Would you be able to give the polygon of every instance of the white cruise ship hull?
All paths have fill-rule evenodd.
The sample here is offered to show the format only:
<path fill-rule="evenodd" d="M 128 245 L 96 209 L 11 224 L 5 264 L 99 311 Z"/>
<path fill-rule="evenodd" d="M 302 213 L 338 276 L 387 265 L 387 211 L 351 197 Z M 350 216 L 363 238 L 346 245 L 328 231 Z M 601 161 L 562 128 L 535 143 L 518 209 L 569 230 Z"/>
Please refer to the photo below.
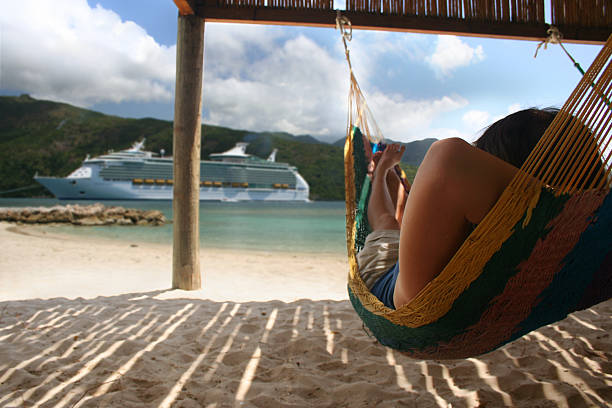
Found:
<path fill-rule="evenodd" d="M 34 176 L 35 180 L 44 186 L 59 199 L 84 200 L 173 200 L 173 163 L 171 158 L 155 157 L 153 153 L 141 150 L 145 141 L 137 143 L 130 149 L 104 155 L 92 159 L 88 157 L 80 167 L 64 178 Z M 275 163 L 275 151 L 268 160 L 260 159 L 245 153 L 247 143 L 237 143 L 236 147 L 226 152 L 210 155 L 215 159 L 200 162 L 200 200 L 229 201 L 309 201 L 309 185 L 295 168 L 285 163 Z"/>
<path fill-rule="evenodd" d="M 64 200 L 173 200 L 173 186 L 169 185 L 143 184 L 136 185 L 129 181 L 106 181 L 102 179 L 82 178 L 77 179 L 48 177 L 35 177 L 35 180 L 47 188 L 56 198 Z M 200 201 L 308 201 L 308 191 L 300 191 L 292 189 L 239 188 L 231 187 L 200 187 Z"/>

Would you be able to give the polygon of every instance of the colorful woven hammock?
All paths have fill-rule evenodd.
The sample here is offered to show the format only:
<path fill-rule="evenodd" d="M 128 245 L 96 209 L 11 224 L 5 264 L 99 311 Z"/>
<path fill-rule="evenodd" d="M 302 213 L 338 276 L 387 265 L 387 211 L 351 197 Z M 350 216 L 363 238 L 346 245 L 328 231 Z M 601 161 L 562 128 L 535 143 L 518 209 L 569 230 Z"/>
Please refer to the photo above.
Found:
<path fill-rule="evenodd" d="M 490 212 L 470 235 L 442 272 L 407 304 L 396 310 L 386 308 L 366 287 L 358 271 L 356 255 L 362 247 L 368 232 L 367 203 L 368 186 L 361 131 L 372 141 L 379 141 L 380 135 L 372 132 L 363 97 L 351 69 L 351 106 L 345 147 L 346 229 L 350 269 L 348 283 L 349 297 L 357 313 L 380 343 L 416 358 L 433 359 L 465 358 L 489 352 L 542 326 L 565 318 L 569 313 L 589 307 L 612 297 L 612 197 L 610 193 L 610 174 L 612 110 L 608 103 L 612 90 L 612 35 L 602 50 L 518 173 Z"/>

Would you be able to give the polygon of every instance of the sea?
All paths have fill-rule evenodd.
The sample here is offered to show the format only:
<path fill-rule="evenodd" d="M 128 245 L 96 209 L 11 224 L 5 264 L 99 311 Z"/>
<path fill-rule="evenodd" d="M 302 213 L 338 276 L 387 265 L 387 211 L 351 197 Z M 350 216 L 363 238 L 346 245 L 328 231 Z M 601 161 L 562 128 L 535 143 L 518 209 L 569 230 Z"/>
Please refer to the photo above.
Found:
<path fill-rule="evenodd" d="M 211 248 L 296 253 L 346 254 L 345 227 L 345 209 L 344 202 L 245 202 L 200 202 L 199 222 L 200 244 L 201 248 Z M 59 224 L 38 226 L 44 230 L 57 233 L 125 241 L 132 243 L 141 243 L 172 244 L 173 229 L 172 222 L 161 226 L 76 226 Z M 0 207 L 47 207 L 70 204 L 90 205 L 95 201 L 84 201 L 26 198 L 0 198 Z M 170 221 L 173 216 L 172 201 L 100 201 L 106 206 L 117 206 L 147 210 L 160 210 Z"/>

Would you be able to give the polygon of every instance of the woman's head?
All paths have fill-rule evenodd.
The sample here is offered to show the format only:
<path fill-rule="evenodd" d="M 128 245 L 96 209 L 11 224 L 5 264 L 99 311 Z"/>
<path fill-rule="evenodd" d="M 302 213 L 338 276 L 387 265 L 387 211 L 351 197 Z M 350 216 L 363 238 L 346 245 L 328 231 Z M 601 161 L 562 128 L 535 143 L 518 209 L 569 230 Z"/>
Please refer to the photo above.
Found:
<path fill-rule="evenodd" d="M 559 111 L 556 109 L 541 109 L 531 108 L 511 114 L 489 126 L 478 140 L 473 144 L 477 147 L 500 158 L 516 167 L 521 167 L 524 162 L 554 118 Z"/>
<path fill-rule="evenodd" d="M 520 168 L 560 110 L 551 108 L 543 109 L 531 108 L 513 113 L 489 126 L 473 145 L 515 166 Z M 556 166 L 554 170 L 546 172 L 548 184 L 563 185 L 572 178 L 580 188 L 599 185 L 608 178 L 595 140 L 590 136 L 591 132 L 588 127 L 571 117 L 563 127 L 561 134 L 567 131 L 577 135 L 587 136 L 566 145 L 563 151 L 557 151 L 554 147 L 543 159 L 535 175 L 542 175 L 549 164 Z M 581 174 L 579 178 L 574 177 L 574 172 Z M 552 160 L 557 156 L 557 160 Z"/>

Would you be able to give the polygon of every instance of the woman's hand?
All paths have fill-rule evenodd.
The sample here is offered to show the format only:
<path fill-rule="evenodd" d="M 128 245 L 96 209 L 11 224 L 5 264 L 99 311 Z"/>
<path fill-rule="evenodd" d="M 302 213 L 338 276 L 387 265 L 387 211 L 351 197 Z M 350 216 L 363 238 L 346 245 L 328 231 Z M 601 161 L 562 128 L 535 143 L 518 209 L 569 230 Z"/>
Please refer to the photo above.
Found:
<path fill-rule="evenodd" d="M 375 171 L 382 171 L 386 173 L 388 170 L 392 168 L 399 163 L 405 151 L 405 147 L 398 144 L 389 144 L 385 149 L 379 157 L 378 161 L 376 165 Z M 376 153 L 374 158 L 376 159 Z"/>

